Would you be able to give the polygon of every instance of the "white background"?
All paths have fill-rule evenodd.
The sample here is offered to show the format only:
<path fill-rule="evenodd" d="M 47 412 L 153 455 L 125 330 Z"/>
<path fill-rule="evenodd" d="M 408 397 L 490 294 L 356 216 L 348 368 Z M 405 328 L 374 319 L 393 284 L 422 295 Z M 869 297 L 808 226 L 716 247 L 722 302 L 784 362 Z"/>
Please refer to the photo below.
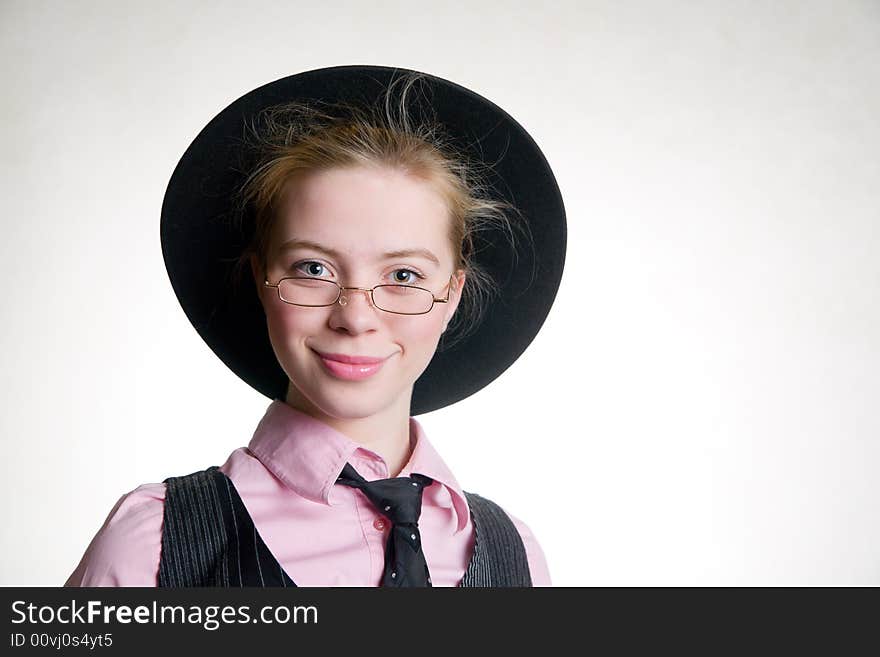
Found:
<path fill-rule="evenodd" d="M 569 247 L 563 284 L 546 325 L 526 354 L 502 377 L 475 397 L 419 419 L 465 489 L 493 498 L 530 526 L 543 546 L 555 585 L 710 585 L 880 584 L 879 388 L 880 384 L 880 3 L 876 2 L 516 2 L 3 2 L 0 6 L 2 254 L 2 555 L 0 584 L 63 584 L 118 497 L 139 485 L 215 465 L 248 440 L 269 402 L 238 379 L 205 346 L 180 310 L 165 271 L 159 241 L 160 206 L 171 171 L 199 129 L 228 103 L 259 85 L 300 71 L 341 64 L 378 64 L 423 70 L 467 86 L 502 106 L 531 133 L 554 168 L 568 211 Z"/>

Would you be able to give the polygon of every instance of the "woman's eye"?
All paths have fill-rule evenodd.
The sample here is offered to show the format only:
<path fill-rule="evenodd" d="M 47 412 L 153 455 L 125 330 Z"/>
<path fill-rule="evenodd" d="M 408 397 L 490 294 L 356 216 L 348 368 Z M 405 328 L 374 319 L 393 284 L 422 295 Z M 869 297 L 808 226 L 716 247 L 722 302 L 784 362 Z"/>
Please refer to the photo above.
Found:
<path fill-rule="evenodd" d="M 293 268 L 309 276 L 319 277 L 326 272 L 326 267 L 321 263 L 314 261 L 304 261 L 294 265 Z"/>
<path fill-rule="evenodd" d="M 417 283 L 419 280 L 425 278 L 417 272 L 407 269 L 398 269 L 393 272 L 393 282 L 399 284 L 411 285 Z"/>

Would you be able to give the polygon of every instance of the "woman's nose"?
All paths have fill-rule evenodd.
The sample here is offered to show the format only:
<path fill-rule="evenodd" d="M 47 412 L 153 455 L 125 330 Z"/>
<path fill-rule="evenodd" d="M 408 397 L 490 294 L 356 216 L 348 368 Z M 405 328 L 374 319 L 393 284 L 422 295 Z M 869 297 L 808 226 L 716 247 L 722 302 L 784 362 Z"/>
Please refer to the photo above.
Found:
<path fill-rule="evenodd" d="M 350 289 L 344 289 L 337 303 L 333 306 L 329 321 L 332 328 L 338 330 L 344 330 L 350 333 L 359 333 L 374 329 L 378 326 L 380 311 L 373 305 L 370 290 Z"/>

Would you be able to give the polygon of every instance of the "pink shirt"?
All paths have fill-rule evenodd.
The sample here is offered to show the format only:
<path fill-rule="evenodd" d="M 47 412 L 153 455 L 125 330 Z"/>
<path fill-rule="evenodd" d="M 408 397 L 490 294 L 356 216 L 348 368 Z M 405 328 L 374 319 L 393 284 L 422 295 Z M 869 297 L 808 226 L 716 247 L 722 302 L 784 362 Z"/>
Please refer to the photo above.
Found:
<path fill-rule="evenodd" d="M 376 510 L 359 489 L 334 484 L 347 461 L 368 481 L 389 477 L 384 458 L 323 423 L 277 400 L 271 403 L 247 447 L 236 449 L 219 469 L 231 479 L 266 546 L 298 586 L 379 586 L 384 566 L 384 550 L 390 522 Z M 144 484 L 119 499 L 64 586 L 156 586 L 161 546 L 165 483 Z M 466 499 L 456 479 L 426 437 L 420 423 L 410 417 L 410 430 L 414 445 L 411 458 L 398 477 L 420 472 L 435 480 L 424 490 L 419 528 L 433 586 L 458 586 L 471 558 L 474 531 Z M 551 586 L 544 554 L 527 525 L 508 513 L 523 539 L 534 586 Z"/>

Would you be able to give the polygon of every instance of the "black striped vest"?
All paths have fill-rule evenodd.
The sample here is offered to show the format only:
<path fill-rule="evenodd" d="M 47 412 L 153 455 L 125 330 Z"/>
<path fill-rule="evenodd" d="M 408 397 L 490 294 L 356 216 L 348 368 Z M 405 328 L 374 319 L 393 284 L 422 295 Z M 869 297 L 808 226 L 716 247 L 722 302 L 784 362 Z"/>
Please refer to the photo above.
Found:
<path fill-rule="evenodd" d="M 158 587 L 296 586 L 262 540 L 230 479 L 215 466 L 205 470 L 165 480 L 166 490 Z M 532 587 L 524 544 L 512 521 L 497 504 L 476 494 L 465 492 L 475 532 L 474 548 L 470 562 L 460 583 L 460 587 Z"/>

